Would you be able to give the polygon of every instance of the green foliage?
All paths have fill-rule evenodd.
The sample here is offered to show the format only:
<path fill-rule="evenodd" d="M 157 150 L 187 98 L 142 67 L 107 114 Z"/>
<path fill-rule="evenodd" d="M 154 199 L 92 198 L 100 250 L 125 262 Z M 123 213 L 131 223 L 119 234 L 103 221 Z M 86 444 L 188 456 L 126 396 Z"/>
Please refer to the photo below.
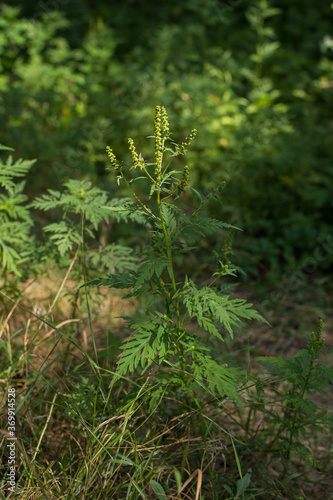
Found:
<path fill-rule="evenodd" d="M 138 212 L 149 221 L 150 243 L 146 244 L 139 262 L 138 270 L 125 273 L 112 273 L 102 278 L 92 281 L 87 285 L 94 286 L 98 285 L 130 290 L 125 297 L 142 296 L 145 306 L 145 313 L 143 317 L 126 318 L 133 333 L 122 343 L 122 350 L 117 367 L 117 377 L 121 377 L 138 368 L 145 370 L 153 364 L 159 369 L 171 365 L 176 372 L 175 384 L 181 386 L 186 391 L 193 391 L 196 385 L 206 384 L 210 391 L 240 402 L 237 392 L 237 377 L 234 372 L 213 359 L 212 347 L 209 343 L 211 334 L 223 342 L 220 325 L 232 338 L 234 329 L 238 327 L 242 319 L 264 319 L 245 300 L 230 299 L 217 284 L 222 273 L 217 273 L 208 286 L 199 286 L 186 276 L 182 285 L 175 273 L 175 259 L 191 252 L 192 248 L 186 242 L 194 242 L 205 235 L 234 227 L 214 219 L 198 216 L 199 211 L 211 200 L 211 195 L 201 200 L 200 204 L 190 215 L 174 203 L 182 192 L 186 191 L 188 182 L 188 166 L 185 170 L 186 176 L 178 171 L 171 170 L 172 159 L 185 154 L 194 133 L 181 146 L 172 141 L 172 147 L 165 146 L 170 136 L 168 118 L 164 107 L 157 107 L 155 119 L 155 152 L 153 162 L 149 163 L 136 153 L 134 142 L 129 138 L 130 149 L 133 163 L 132 168 L 141 170 L 138 177 L 129 179 L 110 147 L 107 153 L 120 182 L 125 182 L 132 190 L 135 203 L 126 205 L 126 213 L 120 205 L 120 213 L 128 219 Z M 140 198 L 134 189 L 135 180 L 147 179 L 151 186 L 148 202 Z M 187 327 L 194 320 L 207 337 L 205 341 L 199 334 L 195 339 Z M 217 195 L 220 190 L 216 188 L 213 194 Z M 114 206 L 111 212 L 119 213 Z"/>
<path fill-rule="evenodd" d="M 167 497 L 166 496 L 163 488 L 160 484 L 153 480 L 151 480 L 150 483 L 151 486 L 158 499 L 159 500 L 166 500 Z"/>
<path fill-rule="evenodd" d="M 97 347 L 91 317 L 101 310 L 87 299 L 80 327 L 66 330 L 54 326 L 68 322 L 53 309 L 65 282 L 50 307 L 54 321 L 40 322 L 53 330 L 45 335 L 9 302 L 11 314 L 1 318 L 1 381 L 4 399 L 7 386 L 15 385 L 20 397 L 20 437 L 23 450 L 36 450 L 31 457 L 21 453 L 18 483 L 28 497 L 130 498 L 166 497 L 211 498 L 310 498 L 322 495 L 315 489 L 323 471 L 316 439 L 324 437 L 328 464 L 331 452 L 332 419 L 318 402 L 331 394 L 332 370 L 327 367 L 321 329 L 312 335 L 307 347 L 285 360 L 280 356 L 259 358 L 266 372 L 264 377 L 242 370 L 243 357 L 235 334 L 244 320 L 261 319 L 249 303 L 232 297 L 231 277 L 239 276 L 241 267 L 260 284 L 263 273 L 284 288 L 284 266 L 306 272 L 308 262 L 328 280 L 332 265 L 331 213 L 332 209 L 332 66 L 331 5 L 325 0 L 288 0 L 134 2 L 42 1 L 15 0 L 0 6 L 0 120 L 3 124 L 1 142 L 14 145 L 19 158 L 38 158 L 38 168 L 31 169 L 32 161 L 8 158 L 0 162 L 0 285 L 21 285 L 38 270 L 49 277 L 49 265 L 66 266 L 76 282 L 91 280 L 90 285 L 107 286 L 123 293 L 140 312 L 126 320 L 131 332 L 122 342 L 108 332 L 108 345 L 103 349 L 105 324 L 96 319 Z M 172 136 L 164 108 L 157 108 L 153 145 L 144 139 L 151 131 L 151 107 L 163 101 L 175 126 Z M 122 163 L 108 150 L 119 188 L 105 169 L 105 144 L 111 142 Z M 72 318 L 78 316 L 80 290 L 76 290 Z M 238 265 L 231 264 L 231 234 Z M 286 287 L 294 291 L 296 273 L 292 273 Z M 46 353 L 51 352 L 37 371 L 35 361 Z M 25 327 L 10 334 L 11 320 Z M 87 312 L 90 320 L 88 341 L 84 324 Z M 94 360 L 90 359 L 90 337 L 95 347 Z M 130 135 L 128 152 L 123 139 L 125 133 Z M 7 492 L 5 474 L 0 489 Z M 32 207 L 45 213 L 36 217 Z M 82 350 L 81 333 L 88 352 Z"/>
<path fill-rule="evenodd" d="M 150 315 L 146 315 L 145 320 L 136 318 L 130 323 L 131 328 L 136 332 L 132 336 L 123 343 L 122 347 L 123 351 L 120 357 L 117 367 L 117 372 L 118 376 L 122 376 L 135 370 L 139 365 L 142 369 L 150 366 L 155 361 L 162 363 L 170 342 L 168 330 L 162 322 L 160 317 L 156 318 Z"/>
<path fill-rule="evenodd" d="M 238 326 L 240 322 L 240 318 L 262 320 L 262 318 L 255 310 L 251 309 L 252 304 L 247 304 L 245 300 L 237 299 L 231 299 L 227 296 L 221 296 L 213 289 L 208 286 L 200 288 L 199 291 L 191 279 L 185 282 L 185 290 L 180 294 L 181 298 L 189 315 L 190 319 L 196 317 L 199 325 L 205 329 L 208 333 L 212 333 L 222 340 L 222 338 L 212 322 L 209 318 L 211 318 L 222 324 L 232 338 L 233 332 L 232 327 Z M 209 315 L 208 319 L 205 315 Z"/>
<path fill-rule="evenodd" d="M 280 399 L 280 408 L 278 412 L 269 409 L 269 404 L 264 405 L 263 395 L 259 390 L 256 407 L 264 412 L 267 426 L 273 433 L 265 444 L 266 449 L 280 457 L 284 468 L 284 475 L 288 470 L 290 461 L 295 458 L 305 461 L 306 466 L 310 469 L 314 464 L 313 452 L 303 441 L 309 441 L 309 437 L 319 433 L 324 435 L 331 429 L 333 422 L 332 416 L 317 405 L 313 397 L 316 392 L 326 394 L 333 381 L 333 369 L 317 361 L 329 351 L 324 349 L 325 341 L 322 337 L 322 322 L 320 319 L 317 332 L 311 334 L 307 348 L 299 351 L 289 359 L 283 359 L 279 357 L 263 357 L 257 358 L 274 378 L 269 385 L 274 388 L 276 399 Z M 282 387 L 280 381 L 285 381 Z"/>
<path fill-rule="evenodd" d="M 12 156 L 9 156 L 6 162 L 0 161 L 0 251 L 0 258 L 2 274 L 13 273 L 18 276 L 22 276 L 24 263 L 33 258 L 34 248 L 34 240 L 31 234 L 31 229 L 33 225 L 30 212 L 25 204 L 27 200 L 27 196 L 23 194 L 26 182 L 15 183 L 16 178 L 24 177 L 36 160 L 18 160 L 14 162 Z M 11 150 L 13 149 L 0 145 L 0 150 Z"/>
<path fill-rule="evenodd" d="M 79 245 L 82 241 L 84 234 L 93 239 L 94 235 L 92 228 L 96 230 L 102 221 L 108 222 L 109 216 L 108 208 L 112 207 L 118 200 L 109 201 L 107 192 L 92 186 L 91 182 L 87 181 L 70 180 L 64 184 L 65 189 L 63 193 L 49 189 L 47 194 L 35 199 L 31 204 L 31 207 L 45 211 L 60 208 L 63 214 L 63 219 L 59 222 L 46 225 L 43 229 L 46 232 L 52 233 L 51 237 L 58 249 L 59 253 L 63 256 L 72 250 L 74 244 Z M 130 253 L 126 249 L 122 253 L 122 247 L 117 245 L 118 264 Z M 98 258 L 95 252 L 93 259 L 95 263 L 99 261 L 102 262 L 103 258 Z M 73 219 L 73 215 L 80 215 L 79 220 Z M 113 249 L 110 245 L 109 250 Z M 120 219 L 120 213 L 118 219 Z"/>
<path fill-rule="evenodd" d="M 115 149 L 125 154 L 122 138 L 126 132 L 136 139 L 139 129 L 143 137 L 149 133 L 150 105 L 164 102 L 177 125 L 175 132 L 190 136 L 191 123 L 198 123 L 200 134 L 189 154 L 194 167 L 191 174 L 191 183 L 200 183 L 206 192 L 222 181 L 230 183 L 224 197 L 224 208 L 234 223 L 246 229 L 245 236 L 234 241 L 241 267 L 252 277 L 264 272 L 277 282 L 283 266 L 294 266 L 315 251 L 317 239 L 330 233 L 330 167 L 333 159 L 329 140 L 331 123 L 328 111 L 332 105 L 332 72 L 330 30 L 329 21 L 332 7 L 323 0 L 315 7 L 309 2 L 270 2 L 266 0 L 230 3 L 210 1 L 206 4 L 173 1 L 157 7 L 149 4 L 134 6 L 128 1 L 116 7 L 105 1 L 89 6 L 80 2 L 68 2 L 55 10 L 46 3 L 42 6 L 21 0 L 1 7 L 0 63 L 1 67 L 0 86 L 4 96 L 0 109 L 0 117 L 6 124 L 2 141 L 20 145 L 19 155 L 30 158 L 38 151 L 40 175 L 34 176 L 31 188 L 38 195 L 47 188 L 46 177 L 56 189 L 67 180 L 88 175 L 99 187 L 110 188 L 111 184 L 104 170 L 104 143 L 111 139 Z M 209 216 L 222 219 L 221 206 L 211 203 Z M 331 267 L 331 253 L 316 264 L 325 271 Z M 179 146 L 180 153 L 188 147 L 184 137 Z M 143 141 L 140 146 L 144 158 L 147 148 Z M 176 61 L 173 54 L 182 46 Z M 129 235 L 118 226 L 118 233 Z"/>
<path fill-rule="evenodd" d="M 49 236 L 41 249 L 42 258 L 54 259 L 59 267 L 72 267 L 78 257 L 78 265 L 73 268 L 72 276 L 78 280 L 84 276 L 86 281 L 96 271 L 102 272 L 107 271 L 130 271 L 136 269 L 137 259 L 132 253 L 132 249 L 120 244 L 105 244 L 105 241 L 100 241 L 97 232 L 104 223 L 104 232 L 108 232 L 108 225 L 112 208 L 116 205 L 121 208 L 128 203 L 128 198 L 110 200 L 107 192 L 96 187 L 92 187 L 92 182 L 72 179 L 64 183 L 64 190 L 60 192 L 49 188 L 48 193 L 36 198 L 29 206 L 47 212 L 51 211 L 58 217 L 58 221 L 45 225 L 42 230 Z M 73 309 L 73 318 L 77 310 L 79 302 L 79 294 L 80 290 L 70 293 Z M 115 214 L 116 221 L 122 221 L 128 219 L 120 212 Z M 133 218 L 140 221 L 140 217 Z M 61 218 L 59 222 L 59 211 Z"/>
<path fill-rule="evenodd" d="M 88 258 L 92 266 L 101 269 L 105 269 L 112 272 L 116 269 L 122 272 L 126 269 L 127 270 L 135 270 L 137 263 L 137 258 L 132 255 L 133 251 L 132 249 L 118 244 L 113 243 L 104 247 L 100 246 L 98 250 L 89 252 Z"/>
<path fill-rule="evenodd" d="M 13 190 L 18 188 L 13 181 L 14 178 L 20 177 L 24 177 L 27 173 L 36 160 L 26 161 L 28 160 L 19 160 L 14 163 L 11 155 L 9 157 L 6 163 L 1 162 L 0 182 L 1 186 L 8 192 L 13 192 Z M 13 149 L 0 145 L 0 150 L 8 150 L 13 151 Z"/>

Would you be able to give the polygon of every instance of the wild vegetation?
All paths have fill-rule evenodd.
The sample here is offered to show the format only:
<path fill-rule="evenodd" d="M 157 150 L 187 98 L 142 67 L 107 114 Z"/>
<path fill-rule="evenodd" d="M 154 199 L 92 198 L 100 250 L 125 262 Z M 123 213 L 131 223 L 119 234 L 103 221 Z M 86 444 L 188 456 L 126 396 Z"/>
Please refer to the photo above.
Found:
<path fill-rule="evenodd" d="M 1 459 L 0 498 L 190 499 L 327 499 L 332 483 L 332 313 L 331 150 L 329 146 L 332 123 L 328 110 L 332 100 L 332 43 L 328 29 L 329 5 L 265 0 L 242 2 L 170 2 L 162 7 L 139 1 L 134 15 L 131 1 L 118 5 L 103 1 L 94 6 L 83 0 L 43 2 L 37 7 L 22 0 L 1 7 L 0 116 L 3 122 L 0 170 L 0 308 Z M 16 488 L 11 492 L 8 473 L 10 433 L 15 413 Z M 16 411 L 10 406 L 15 389 Z"/>

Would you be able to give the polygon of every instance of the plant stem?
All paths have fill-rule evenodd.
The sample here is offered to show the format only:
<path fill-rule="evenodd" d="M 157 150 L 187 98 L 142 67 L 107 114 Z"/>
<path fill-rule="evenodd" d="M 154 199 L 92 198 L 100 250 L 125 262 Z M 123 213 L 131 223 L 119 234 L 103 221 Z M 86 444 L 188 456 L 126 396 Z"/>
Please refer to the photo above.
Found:
<path fill-rule="evenodd" d="M 160 218 L 161 223 L 166 243 L 167 249 L 167 254 L 168 260 L 170 264 L 170 276 L 174 293 L 175 295 L 177 291 L 173 267 L 173 262 L 171 249 L 170 240 L 165 223 L 163 218 L 162 209 L 162 204 L 160 196 L 160 189 L 157 192 L 157 201 L 159 210 Z M 174 303 L 176 312 L 177 328 L 177 332 L 179 335 L 181 327 L 179 305 L 179 299 L 177 296 Z M 183 347 L 180 343 L 177 348 L 181 357 L 182 368 L 185 369 L 185 365 Z"/>

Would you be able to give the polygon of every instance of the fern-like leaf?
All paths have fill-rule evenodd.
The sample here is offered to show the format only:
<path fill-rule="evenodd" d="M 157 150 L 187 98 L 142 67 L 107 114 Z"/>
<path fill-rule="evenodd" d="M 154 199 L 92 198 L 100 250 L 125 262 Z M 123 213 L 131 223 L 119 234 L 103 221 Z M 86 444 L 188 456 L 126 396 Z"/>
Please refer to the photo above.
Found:
<path fill-rule="evenodd" d="M 237 327 L 242 323 L 240 318 L 249 319 L 255 319 L 265 321 L 254 309 L 251 309 L 252 305 L 244 300 L 236 299 L 229 299 L 229 296 L 219 296 L 216 291 L 207 286 L 199 290 L 195 285 L 192 280 L 188 281 L 189 286 L 181 293 L 181 298 L 191 318 L 196 317 L 199 324 L 207 331 L 213 334 L 222 340 L 221 336 L 209 318 L 213 318 L 222 324 L 232 338 L 233 336 L 233 327 Z"/>
<path fill-rule="evenodd" d="M 133 288 L 134 285 L 137 279 L 138 274 L 133 271 L 128 272 L 130 273 L 119 273 L 107 274 L 106 277 L 94 280 L 87 283 L 87 286 L 106 286 L 110 288 L 122 289 Z"/>
<path fill-rule="evenodd" d="M 241 230 L 236 227 L 218 220 L 213 219 L 204 217 L 194 216 L 193 217 L 183 216 L 183 219 L 181 223 L 174 232 L 173 237 L 177 239 L 177 238 L 182 237 L 189 242 L 193 241 L 199 236 L 204 237 L 211 234 L 216 234 L 222 229 L 232 229 Z"/>
<path fill-rule="evenodd" d="M 58 249 L 59 253 L 63 256 L 69 251 L 73 248 L 73 244 L 81 244 L 81 235 L 80 231 L 76 228 L 71 227 L 64 219 L 62 222 L 50 224 L 44 228 L 45 231 L 53 233 L 51 237 Z"/>
<path fill-rule="evenodd" d="M 4 187 L 8 192 L 12 192 L 15 188 L 15 182 L 12 180 L 17 177 L 23 177 L 27 174 L 31 167 L 37 160 L 27 160 L 19 159 L 14 164 L 12 156 L 9 156 L 6 163 L 0 162 L 0 186 Z M 2 147 L 3 150 L 8 148 Z"/>
<path fill-rule="evenodd" d="M 3 219 L 7 222 L 11 219 L 15 220 L 20 219 L 24 220 L 31 225 L 33 224 L 30 214 L 29 210 L 21 204 L 27 200 L 27 195 L 22 194 L 25 184 L 25 180 L 13 186 L 13 187 L 8 194 L 0 194 L 0 220 Z"/>
<path fill-rule="evenodd" d="M 142 224 L 146 224 L 150 217 L 150 215 L 137 205 L 131 202 L 129 198 L 125 198 L 123 199 L 114 199 L 109 202 L 104 206 L 100 207 L 104 209 L 119 222 L 122 221 L 126 222 L 133 221 Z"/>
<path fill-rule="evenodd" d="M 122 376 L 130 372 L 132 372 L 140 366 L 142 369 L 150 366 L 155 359 L 161 361 L 166 351 L 167 345 L 167 340 L 165 337 L 166 326 L 159 323 L 159 319 L 154 319 L 150 316 L 148 322 L 146 317 L 144 321 L 134 322 L 131 324 L 131 328 L 135 329 L 135 333 L 127 340 L 124 341 L 121 347 L 122 352 L 119 357 L 119 361 L 117 369 L 117 375 Z"/>
<path fill-rule="evenodd" d="M 132 255 L 133 250 L 131 248 L 113 243 L 105 247 L 101 247 L 96 251 L 91 251 L 88 256 L 89 261 L 95 266 L 101 266 L 108 271 L 112 271 L 116 270 L 122 272 L 126 270 L 133 270 L 137 267 L 137 263 L 138 259 Z"/>
<path fill-rule="evenodd" d="M 133 293 L 135 293 L 140 287 L 144 283 L 150 280 L 154 275 L 158 278 L 162 273 L 164 268 L 169 266 L 169 262 L 165 256 L 161 255 L 157 255 L 153 253 L 146 252 L 143 259 L 141 261 L 137 280 L 133 288 Z"/>
<path fill-rule="evenodd" d="M 193 374 L 197 383 L 202 386 L 206 384 L 213 393 L 218 392 L 223 397 L 227 397 L 232 400 L 237 402 L 241 409 L 245 410 L 240 399 L 237 388 L 238 386 L 238 382 L 236 374 L 236 371 L 229 368 L 218 363 L 214 360 L 206 353 L 202 353 L 198 351 L 195 351 L 194 358 L 194 367 Z"/>

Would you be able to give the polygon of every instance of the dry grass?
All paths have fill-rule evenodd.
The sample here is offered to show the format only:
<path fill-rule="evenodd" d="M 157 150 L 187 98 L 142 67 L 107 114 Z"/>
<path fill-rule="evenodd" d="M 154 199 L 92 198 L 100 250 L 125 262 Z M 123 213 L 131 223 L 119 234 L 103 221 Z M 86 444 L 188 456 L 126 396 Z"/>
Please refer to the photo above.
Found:
<path fill-rule="evenodd" d="M 52 305 L 63 280 L 57 271 L 50 270 L 49 274 L 22 286 L 20 298 L 12 302 L 5 298 L 5 312 L 2 318 L 1 340 L 11 344 L 13 360 L 11 369 L 4 371 L 0 381 L 4 390 L 10 385 L 17 387 L 17 405 L 22 405 L 17 417 L 17 432 L 23 447 L 19 471 L 25 479 L 19 482 L 25 487 L 18 495 L 23 499 L 56 498 L 70 499 L 78 496 L 82 498 L 125 498 L 125 490 L 116 486 L 133 483 L 141 485 L 139 475 L 129 475 L 123 463 L 113 464 L 109 458 L 117 453 L 136 464 L 148 464 L 143 474 L 160 482 L 171 492 L 167 499 L 210 498 L 202 495 L 214 475 L 223 475 L 229 485 L 238 475 L 234 453 L 230 443 L 230 435 L 240 442 L 246 439 L 245 426 L 247 415 L 243 415 L 232 406 L 224 406 L 219 413 L 206 396 L 202 399 L 202 414 L 177 398 L 166 397 L 161 406 L 148 415 L 142 400 L 138 400 L 129 413 L 128 407 L 121 413 L 109 413 L 94 422 L 92 435 L 85 425 L 84 419 L 67 418 L 66 404 L 82 375 L 92 381 L 92 397 L 96 396 L 97 386 L 93 384 L 94 376 L 84 353 L 89 353 L 93 359 L 93 342 L 83 288 L 79 294 L 75 308 L 73 302 L 77 288 L 76 282 L 69 277 L 58 300 Z M 314 321 L 309 331 L 308 327 L 314 314 L 320 313 L 324 320 L 324 334 L 328 345 L 333 345 L 333 318 L 323 306 L 310 308 L 289 297 L 282 312 L 276 310 L 269 319 L 273 327 L 256 323 L 247 329 L 250 343 L 255 349 L 256 355 L 277 355 L 287 352 L 291 354 L 305 346 L 303 331 L 309 332 L 316 327 Z M 92 291 L 89 303 L 97 351 L 101 353 L 107 344 L 110 330 L 119 340 L 127 334 L 124 322 L 119 316 L 131 314 L 142 305 L 133 299 L 123 301 L 120 294 L 107 289 Z M 309 499 L 328 499 L 327 492 L 333 485 L 328 472 L 333 469 L 328 466 L 326 476 L 315 470 L 306 473 L 303 463 L 294 463 L 293 470 L 307 477 L 309 482 L 304 483 L 296 478 L 290 491 Z M 248 456 L 239 444 L 243 466 L 255 470 L 265 465 L 266 456 L 256 448 L 255 435 L 265 429 L 265 415 L 257 411 L 252 424 L 252 451 Z M 296 496 L 285 496 L 273 485 L 282 478 L 278 460 L 273 459 L 262 480 L 265 490 L 255 498 L 296 498 Z M 112 396 L 115 408 L 128 397 L 133 387 L 126 383 L 113 389 Z M 29 481 L 27 476 L 44 426 L 45 434 L 34 462 L 35 472 L 34 479 Z M 328 453 L 327 443 L 322 439 L 312 443 L 320 457 Z M 248 287 L 238 287 L 236 295 L 258 303 Z M 332 399 L 333 391 L 315 400 L 327 408 Z M 213 427 L 209 439 L 205 440 L 203 422 Z M 59 463 L 66 454 L 71 458 L 61 473 Z M 182 471 L 181 486 L 177 488 L 175 470 Z M 146 498 L 153 500 L 155 496 L 150 486 L 146 491 Z M 248 356 L 242 354 L 237 362 L 246 365 Z M 272 391 L 271 410 L 277 412 Z M 5 415 L 2 411 L 1 428 L 5 428 Z M 103 360 L 104 368 L 110 368 L 113 364 Z M 102 378 L 110 379 L 110 375 L 103 371 Z M 103 496 L 108 487 L 111 497 Z M 252 359 L 252 368 L 257 370 L 258 366 Z M 245 405 L 249 398 L 249 393 L 243 397 Z M 58 394 L 52 407 L 52 397 Z M 302 320 L 307 322 L 306 327 L 302 327 Z M 314 300 L 310 293 L 308 300 Z M 118 491 L 115 497 L 111 491 Z M 1 444 L 5 443 L 4 435 Z"/>

